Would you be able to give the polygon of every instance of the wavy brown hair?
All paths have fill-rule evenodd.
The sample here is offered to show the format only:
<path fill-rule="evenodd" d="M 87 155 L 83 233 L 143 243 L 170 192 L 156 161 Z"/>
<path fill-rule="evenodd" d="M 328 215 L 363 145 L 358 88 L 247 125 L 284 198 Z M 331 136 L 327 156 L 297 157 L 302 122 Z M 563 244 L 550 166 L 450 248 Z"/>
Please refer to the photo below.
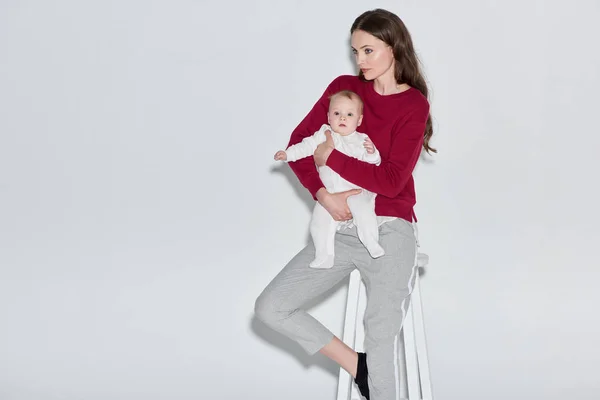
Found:
<path fill-rule="evenodd" d="M 416 54 L 410 34 L 402 20 L 395 14 L 383 9 L 374 9 L 363 13 L 355 20 L 350 30 L 351 34 L 356 30 L 360 30 L 366 32 L 383 41 L 392 48 L 395 60 L 394 70 L 396 80 L 398 84 L 406 84 L 417 89 L 427 98 L 429 93 L 428 88 L 420 68 L 420 62 Z M 433 133 L 431 113 L 429 115 L 426 124 L 423 146 L 428 153 L 432 152 L 437 153 L 436 149 L 432 148 L 429 144 L 430 139 Z M 365 79 L 361 71 L 359 74 L 360 78 Z"/>

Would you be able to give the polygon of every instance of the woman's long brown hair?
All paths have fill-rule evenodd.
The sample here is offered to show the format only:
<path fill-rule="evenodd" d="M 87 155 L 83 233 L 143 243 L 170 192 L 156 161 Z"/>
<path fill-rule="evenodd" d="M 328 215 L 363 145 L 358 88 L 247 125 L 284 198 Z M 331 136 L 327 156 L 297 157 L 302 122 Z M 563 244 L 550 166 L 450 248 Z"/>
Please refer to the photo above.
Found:
<path fill-rule="evenodd" d="M 428 99 L 428 88 L 420 68 L 420 63 L 415 51 L 411 37 L 409 32 L 402 20 L 395 14 L 386 10 L 380 9 L 375 9 L 363 13 L 355 20 L 351 28 L 351 34 L 356 30 L 360 30 L 368 33 L 388 44 L 393 50 L 395 61 L 395 77 L 398 84 L 406 84 L 417 89 Z M 432 152 L 437 153 L 436 149 L 432 148 L 429 144 L 430 139 L 433 133 L 431 113 L 429 115 L 426 124 L 423 146 L 428 153 Z M 363 80 L 364 78 L 361 71 L 359 75 Z"/>

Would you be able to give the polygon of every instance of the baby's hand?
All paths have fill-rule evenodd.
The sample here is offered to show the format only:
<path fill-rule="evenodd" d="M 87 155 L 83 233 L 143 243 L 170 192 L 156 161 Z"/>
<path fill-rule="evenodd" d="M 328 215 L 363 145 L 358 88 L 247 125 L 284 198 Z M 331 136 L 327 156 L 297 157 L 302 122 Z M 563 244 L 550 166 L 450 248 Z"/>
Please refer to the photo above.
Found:
<path fill-rule="evenodd" d="M 280 150 L 275 154 L 274 159 L 278 161 L 286 161 L 287 159 L 287 154 L 283 151 Z"/>
<path fill-rule="evenodd" d="M 364 145 L 365 148 L 368 154 L 374 154 L 375 152 L 375 147 L 373 143 L 369 138 L 365 138 Z"/>

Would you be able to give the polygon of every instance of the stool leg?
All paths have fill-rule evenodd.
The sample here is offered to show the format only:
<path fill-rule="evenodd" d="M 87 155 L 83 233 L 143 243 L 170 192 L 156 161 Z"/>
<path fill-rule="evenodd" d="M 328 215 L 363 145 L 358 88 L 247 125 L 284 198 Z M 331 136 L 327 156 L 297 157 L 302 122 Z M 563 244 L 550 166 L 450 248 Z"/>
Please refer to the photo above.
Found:
<path fill-rule="evenodd" d="M 418 365 L 415 342 L 415 336 L 413 320 L 412 301 L 411 304 L 408 308 L 403 327 L 403 334 L 405 350 L 405 356 L 408 392 L 408 398 L 411 400 L 416 400 L 420 399 L 419 376 Z"/>
<path fill-rule="evenodd" d="M 359 287 L 359 294 L 357 315 L 356 324 L 355 347 L 356 352 L 364 352 L 365 331 L 364 324 L 364 317 L 366 312 L 367 304 L 366 286 L 364 284 L 361 279 Z"/>
<path fill-rule="evenodd" d="M 397 348 L 395 352 L 396 354 L 398 365 L 399 388 L 399 393 L 400 399 L 408 399 L 407 374 L 405 352 L 405 348 L 404 333 L 405 332 L 401 331 L 397 343 Z"/>
<path fill-rule="evenodd" d="M 345 318 L 343 336 L 342 341 L 351 348 L 355 347 L 356 332 L 360 296 L 361 282 L 361 277 L 358 270 L 354 270 L 350 275 L 349 282 Z M 354 385 L 352 385 L 352 376 L 340 366 L 338 384 L 337 400 L 350 400 L 351 391 L 354 391 Z"/>
<path fill-rule="evenodd" d="M 433 400 L 428 359 L 426 340 L 424 321 L 422 309 L 422 303 L 420 293 L 420 280 L 417 274 L 414 289 L 411 300 L 415 324 L 415 331 L 416 347 L 419 371 L 421 387 L 422 397 L 423 400 Z"/>

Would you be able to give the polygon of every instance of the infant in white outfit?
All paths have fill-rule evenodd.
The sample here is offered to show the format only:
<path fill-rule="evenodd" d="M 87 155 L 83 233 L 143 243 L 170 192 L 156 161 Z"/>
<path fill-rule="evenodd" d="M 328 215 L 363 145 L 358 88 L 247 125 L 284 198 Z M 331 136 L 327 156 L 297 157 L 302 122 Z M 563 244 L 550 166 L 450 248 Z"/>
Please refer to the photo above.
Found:
<path fill-rule="evenodd" d="M 357 94 L 351 91 L 341 91 L 331 96 L 328 113 L 328 124 L 324 124 L 319 131 L 283 151 L 278 151 L 275 155 L 275 160 L 292 162 L 302 158 L 312 156 L 318 145 L 326 141 L 325 131 L 330 130 L 335 149 L 347 155 L 366 162 L 378 165 L 382 162 L 380 155 L 367 135 L 355 131 L 362 121 L 363 102 Z M 359 238 L 373 258 L 378 258 L 385 254 L 384 250 L 379 243 L 379 234 L 378 223 L 375 211 L 375 200 L 376 194 L 349 182 L 327 166 L 318 167 L 320 177 L 328 193 L 336 193 L 354 189 L 363 189 L 360 194 L 349 196 L 347 200 Z M 326 209 L 318 201 L 313 211 L 310 226 L 310 232 L 315 248 L 315 259 L 308 265 L 313 268 L 331 268 L 334 264 L 334 241 L 336 232 L 341 222 L 335 221 Z"/>

